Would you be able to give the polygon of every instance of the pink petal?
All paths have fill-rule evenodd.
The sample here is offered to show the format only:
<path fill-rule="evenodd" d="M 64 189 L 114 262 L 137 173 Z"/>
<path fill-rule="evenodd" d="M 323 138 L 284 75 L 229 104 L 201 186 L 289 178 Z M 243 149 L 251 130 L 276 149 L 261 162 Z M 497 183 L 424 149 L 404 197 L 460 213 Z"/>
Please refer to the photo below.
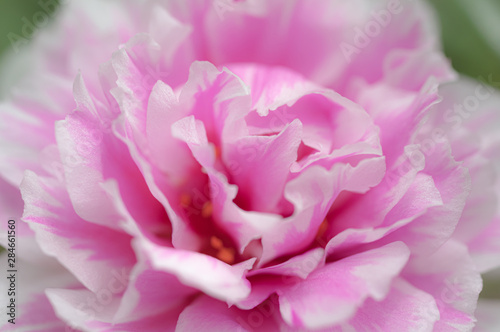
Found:
<path fill-rule="evenodd" d="M 392 279 L 398 275 L 408 260 L 409 256 L 409 251 L 403 243 L 399 242 L 349 257 L 342 260 L 327 264 L 321 269 L 314 272 L 304 281 L 284 289 L 280 293 L 280 310 L 284 320 L 289 324 L 295 326 L 303 326 L 310 329 L 325 327 L 341 323 L 352 316 L 368 297 L 379 301 L 383 300 L 390 290 Z"/>
<path fill-rule="evenodd" d="M 470 330 L 475 324 L 474 312 L 476 308 L 478 296 L 482 288 L 482 280 L 465 246 L 453 240 L 449 240 L 437 251 L 429 256 L 424 256 L 412 259 L 403 272 L 404 277 L 414 286 L 430 294 L 435 298 L 440 314 L 440 319 L 435 326 L 435 330 Z"/>
<path fill-rule="evenodd" d="M 208 3 L 204 5 L 188 3 L 189 8 L 203 14 L 203 21 L 196 16 L 187 14 L 178 3 L 174 2 L 167 5 L 175 15 L 193 24 L 193 40 L 208 39 L 207 43 L 195 43 L 199 58 L 206 59 L 217 64 L 254 62 L 291 68 L 305 76 L 342 92 L 348 89 L 351 82 L 358 77 L 370 83 L 384 79 L 386 59 L 391 56 L 393 50 L 426 50 L 426 54 L 439 51 L 435 38 L 437 28 L 424 19 L 430 16 L 427 7 L 421 4 L 402 4 L 390 7 L 393 12 L 388 12 L 388 5 L 382 2 L 360 0 L 343 4 L 325 2 L 313 3 L 306 1 L 299 1 L 292 3 L 281 1 L 270 3 L 258 1 L 252 2 Z M 425 77 L 432 75 L 443 76 L 442 71 L 434 66 L 425 66 Z M 368 29 L 378 29 L 376 37 L 370 37 L 359 30 Z M 408 71 L 408 81 L 414 77 L 414 72 Z M 364 41 L 359 40 L 359 34 L 365 34 Z M 411 61 L 404 58 L 398 61 L 405 63 Z M 385 17 L 380 12 L 385 11 Z"/>
<path fill-rule="evenodd" d="M 430 108 L 439 101 L 438 90 L 438 82 L 431 78 L 426 83 L 420 90 L 413 92 L 407 91 L 381 84 L 370 86 L 366 84 L 360 87 L 360 93 L 355 99 L 372 117 L 375 124 L 380 127 L 380 138 L 383 151 L 387 159 L 388 169 L 392 168 L 398 161 L 405 148 L 409 144 L 414 144 L 412 135 L 414 136 L 425 115 L 430 113 Z M 386 102 L 390 95 L 390 103 Z"/>
<path fill-rule="evenodd" d="M 158 315 L 130 322 L 114 322 L 112 319 L 119 303 L 119 299 L 113 299 L 108 296 L 109 289 L 104 288 L 100 293 L 96 294 L 83 290 L 50 289 L 46 291 L 48 297 L 58 316 L 68 323 L 68 325 L 85 331 L 107 332 L 120 330 L 123 331 L 136 331 L 136 330 L 156 332 L 165 331 L 174 331 L 175 324 L 181 308 L 177 308 L 168 312 L 163 312 Z"/>
<path fill-rule="evenodd" d="M 238 190 L 236 186 L 228 183 L 227 179 L 223 174 L 208 170 L 210 182 L 210 188 L 212 188 L 212 202 L 214 207 L 214 211 L 213 215 L 215 223 L 220 226 L 227 232 L 236 243 L 240 253 L 244 252 L 252 241 L 260 239 L 263 235 L 273 227 L 282 221 L 282 217 L 278 215 L 253 211 L 246 211 L 233 202 L 237 196 Z M 253 254 L 257 257 L 260 256 L 260 252 L 253 252 L 250 247 L 248 253 Z"/>
<path fill-rule="evenodd" d="M 430 207 L 426 213 L 400 229 L 392 233 L 387 237 L 387 241 L 394 241 L 397 239 L 404 239 L 405 243 L 411 248 L 412 253 L 419 254 L 430 253 L 437 249 L 443 244 L 450 239 L 462 214 L 463 209 L 470 190 L 470 177 L 467 169 L 455 161 L 450 154 L 449 148 L 447 144 L 441 144 L 436 147 L 436 151 L 432 157 L 426 159 L 426 165 L 423 171 L 432 176 L 435 184 L 440 193 L 444 205 Z"/>
<path fill-rule="evenodd" d="M 374 188 L 356 201 L 347 209 L 333 217 L 331 231 L 333 232 L 339 229 L 348 228 L 333 236 L 326 248 L 327 254 L 338 254 L 343 251 L 353 249 L 362 244 L 375 242 L 425 214 L 428 209 L 434 206 L 439 206 L 443 204 L 440 194 L 435 185 L 432 177 L 421 173 L 410 172 L 401 178 L 398 184 L 388 189 L 384 183 Z"/>
<path fill-rule="evenodd" d="M 385 161 L 383 157 L 364 160 L 354 167 L 348 164 L 336 164 L 329 170 L 316 166 L 307 169 L 296 178 L 288 183 L 285 189 L 285 198 L 294 205 L 295 210 L 293 215 L 286 219 L 286 222 L 279 223 L 262 237 L 263 253 L 259 264 L 263 264 L 283 255 L 294 253 L 304 249 L 311 244 L 332 203 L 342 190 L 360 193 L 364 193 L 379 183 L 385 172 Z"/>
<path fill-rule="evenodd" d="M 74 108 L 74 101 L 71 97 L 71 85 L 67 79 L 63 80 L 57 77 L 50 76 L 38 84 L 45 84 L 44 88 L 29 86 L 25 86 L 26 90 L 31 92 L 29 96 L 0 104 L 0 112 L 2 119 L 0 126 L 0 173 L 4 179 L 13 185 L 18 186 L 21 182 L 24 170 L 29 169 L 37 172 L 42 170 L 39 162 L 40 152 L 47 146 L 56 142 L 53 131 L 54 122 L 61 119 Z M 31 135 L 26 135 L 27 131 Z M 36 78 L 32 81 L 37 82 Z"/>
<path fill-rule="evenodd" d="M 155 270 L 146 257 L 142 257 L 144 253 L 138 252 L 139 256 L 139 261 L 130 274 L 130 281 L 121 299 L 120 305 L 113 319 L 116 322 L 127 322 L 140 321 L 148 317 L 174 310 L 178 307 L 183 307 L 190 301 L 193 296 L 199 292 L 198 290 L 184 285 L 178 279 L 175 275 L 161 271 Z"/>
<path fill-rule="evenodd" d="M 166 179 L 164 174 L 150 163 L 141 152 L 136 144 L 127 132 L 126 125 L 124 117 L 118 119 L 113 129 L 116 136 L 127 145 L 129 153 L 144 177 L 151 194 L 162 204 L 168 216 L 172 229 L 172 242 L 175 247 L 183 249 L 195 250 L 199 250 L 201 245 L 201 240 L 197 234 L 189 227 L 186 221 L 187 217 L 181 209 L 181 195 L 179 192 L 172 190 L 172 185 L 167 177 Z"/>
<path fill-rule="evenodd" d="M 356 331 L 385 331 L 418 332 L 433 331 L 433 325 L 440 319 L 440 314 L 435 301 L 432 296 L 414 287 L 410 284 L 402 279 L 396 279 L 393 284 L 389 293 L 385 299 L 379 302 L 372 299 L 368 299 L 347 324 L 341 326 L 346 330 L 350 327 Z"/>
<path fill-rule="evenodd" d="M 301 141 L 302 131 L 302 125 L 299 120 L 295 120 L 288 125 L 277 135 L 266 137 L 252 136 L 240 139 L 237 144 L 251 150 L 254 153 L 250 156 L 243 157 L 240 152 L 231 149 L 226 155 L 227 160 L 230 160 L 231 165 L 237 165 L 237 168 L 231 173 L 234 182 L 239 188 L 237 200 L 241 201 L 244 208 L 249 211 L 272 212 L 276 212 L 278 203 L 282 200 L 284 188 L 290 172 L 290 168 L 292 164 L 297 158 L 297 151 Z"/>
<path fill-rule="evenodd" d="M 187 115 L 187 111 L 182 109 L 171 87 L 159 80 L 153 88 L 148 102 L 146 130 L 147 140 L 147 149 L 143 152 L 151 158 L 151 162 L 163 171 L 169 174 L 175 174 L 175 178 L 179 178 L 179 182 L 193 172 L 195 162 L 186 146 L 177 140 L 173 138 L 170 128 L 177 121 Z M 176 158 L 171 158 L 171 155 L 176 155 Z"/>
<path fill-rule="evenodd" d="M 113 270 L 129 270 L 135 261 L 135 256 L 130 247 L 131 236 L 102 226 L 90 223 L 80 218 L 73 209 L 67 193 L 56 180 L 39 177 L 30 172 L 26 172 L 25 178 L 21 186 L 22 195 L 25 202 L 25 208 L 23 219 L 28 222 L 36 234 L 37 240 L 45 254 L 55 257 L 87 287 L 92 290 L 96 291 L 102 287 L 109 279 Z"/>
<path fill-rule="evenodd" d="M 500 248 L 497 240 L 499 227 L 499 208 L 500 183 L 498 176 L 500 169 L 500 160 L 498 156 L 498 146 L 500 139 L 498 128 L 500 121 L 498 106 L 500 102 L 500 94 L 484 82 L 477 82 L 466 78 L 462 78 L 455 83 L 443 86 L 439 91 L 443 98 L 443 102 L 435 106 L 431 115 L 430 124 L 422 134 L 422 140 L 428 139 L 436 133 L 431 130 L 436 127 L 447 134 L 452 146 L 452 152 L 456 159 L 463 162 L 470 172 L 472 183 L 471 193 L 466 202 L 463 213 L 454 234 L 454 238 L 468 245 L 471 254 L 482 272 L 499 266 Z"/>
<path fill-rule="evenodd" d="M 296 276 L 303 279 L 306 279 L 308 275 L 317 269 L 322 267 L 324 263 L 324 255 L 325 251 L 321 248 L 316 248 L 299 255 L 297 255 L 282 263 L 254 270 L 248 273 L 248 276 L 256 276 L 264 274 L 283 276 Z"/>
<path fill-rule="evenodd" d="M 231 141 L 238 137 L 245 135 L 246 131 L 244 117 L 250 110 L 251 98 L 247 86 L 236 76 L 224 67 L 220 72 L 213 64 L 206 62 L 200 62 L 194 61 L 190 68 L 188 81 L 181 91 L 179 98 L 181 105 L 189 110 L 196 119 L 204 123 L 207 133 L 208 140 L 217 146 L 223 148 L 223 144 Z"/>
<path fill-rule="evenodd" d="M 213 299 L 206 296 L 202 296 L 197 299 L 181 313 L 176 327 L 176 331 L 184 331 L 188 332 L 192 331 L 201 330 L 209 332 L 228 331 L 253 331 L 257 330 L 262 331 L 270 331 L 277 330 L 278 326 L 274 320 L 274 313 L 277 313 L 277 309 L 273 304 L 269 304 L 266 308 L 263 307 L 258 310 L 244 312 L 234 307 L 228 308 L 227 304 Z"/>
<path fill-rule="evenodd" d="M 118 224 L 121 217 L 115 208 L 109 193 L 103 188 L 102 183 L 109 178 L 114 178 L 119 184 L 121 197 L 125 202 L 131 215 L 135 218 L 145 220 L 143 227 L 151 229 L 161 227 L 167 217 L 162 206 L 151 194 L 139 170 L 123 144 L 112 134 L 110 126 L 115 116 L 107 110 L 103 110 L 104 106 L 92 99 L 87 90 L 82 78 L 78 76 L 75 82 L 74 93 L 78 108 L 63 121 L 59 122 L 56 130 L 59 142 L 59 147 L 64 169 L 64 176 L 73 205 L 78 213 L 83 219 L 115 229 L 121 229 Z M 120 160 L 119 167 L 116 166 L 116 160 Z"/>
<path fill-rule="evenodd" d="M 160 247 L 152 243 L 143 240 L 137 244 L 137 250 L 143 250 L 145 255 L 150 260 L 154 269 L 160 271 L 175 275 L 184 285 L 199 289 L 209 295 L 224 301 L 231 302 L 235 302 L 245 298 L 250 292 L 250 285 L 244 276 L 247 270 L 251 269 L 256 259 L 251 259 L 236 265 L 231 266 L 215 258 L 200 253 L 181 250 L 165 247 Z"/>

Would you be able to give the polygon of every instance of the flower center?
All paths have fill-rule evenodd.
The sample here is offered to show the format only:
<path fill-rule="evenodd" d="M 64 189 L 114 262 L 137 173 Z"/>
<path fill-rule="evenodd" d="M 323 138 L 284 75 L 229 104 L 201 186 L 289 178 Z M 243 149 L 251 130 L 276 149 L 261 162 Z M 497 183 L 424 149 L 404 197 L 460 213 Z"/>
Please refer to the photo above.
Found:
<path fill-rule="evenodd" d="M 210 244 L 217 252 L 216 257 L 222 261 L 223 261 L 228 264 L 233 264 L 235 260 L 235 252 L 233 248 L 226 248 L 223 243 L 218 237 L 214 236 L 213 235 L 210 239 Z"/>
<path fill-rule="evenodd" d="M 204 201 L 200 201 L 188 194 L 185 193 L 180 196 L 180 204 L 185 211 L 189 219 L 189 226 L 205 241 L 200 251 L 201 252 L 214 257 L 228 264 L 234 264 L 242 260 L 242 258 L 235 249 L 232 239 L 215 224 L 213 217 L 213 204 L 207 197 Z"/>

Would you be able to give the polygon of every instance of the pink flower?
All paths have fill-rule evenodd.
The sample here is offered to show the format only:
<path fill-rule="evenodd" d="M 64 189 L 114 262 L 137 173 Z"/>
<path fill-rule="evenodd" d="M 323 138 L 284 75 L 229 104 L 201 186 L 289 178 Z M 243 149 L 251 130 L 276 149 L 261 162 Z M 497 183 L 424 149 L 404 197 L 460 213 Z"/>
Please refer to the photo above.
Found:
<path fill-rule="evenodd" d="M 499 166 L 499 93 L 484 85 L 457 78 L 434 39 L 437 34 L 428 8 L 419 2 L 358 0 L 347 2 L 298 0 L 101 2 L 94 0 L 68 4 L 52 31 L 44 31 L 31 47 L 33 61 L 10 100 L 1 105 L 0 157 L 1 219 L 21 219 L 17 228 L 21 276 L 36 278 L 19 285 L 30 289 L 20 298 L 16 329 L 58 331 L 280 331 L 470 331 L 476 323 L 474 312 L 482 285 L 480 273 L 500 266 L 500 218 L 496 204 L 500 187 L 495 177 Z M 13 330 L 9 323 L 1 331 Z"/>

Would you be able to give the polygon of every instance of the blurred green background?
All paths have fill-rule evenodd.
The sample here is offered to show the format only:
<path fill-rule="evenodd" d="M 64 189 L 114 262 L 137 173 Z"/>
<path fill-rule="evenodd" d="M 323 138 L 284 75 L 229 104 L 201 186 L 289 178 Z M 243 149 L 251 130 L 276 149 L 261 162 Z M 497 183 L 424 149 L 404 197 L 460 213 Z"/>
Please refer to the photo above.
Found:
<path fill-rule="evenodd" d="M 442 40 L 445 53 L 451 60 L 453 65 L 457 71 L 475 78 L 492 76 L 496 82 L 500 81 L 500 0 L 428 0 L 437 10 L 442 32 Z M 0 55 L 12 45 L 9 36 L 23 36 L 22 28 L 26 20 L 33 23 L 35 14 L 41 12 L 40 0 L 0 0 Z M 483 296 L 500 298 L 500 286 L 486 279 Z M 45 3 L 56 2 L 58 0 L 41 0 Z M 51 11 L 47 16 L 52 17 Z"/>

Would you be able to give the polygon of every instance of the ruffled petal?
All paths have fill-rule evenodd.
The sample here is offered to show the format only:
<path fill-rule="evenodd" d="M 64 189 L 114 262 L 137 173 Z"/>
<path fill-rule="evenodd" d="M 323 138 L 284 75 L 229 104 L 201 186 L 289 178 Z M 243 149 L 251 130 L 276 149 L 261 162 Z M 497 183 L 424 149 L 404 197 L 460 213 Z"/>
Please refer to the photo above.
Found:
<path fill-rule="evenodd" d="M 476 321 L 474 314 L 477 304 L 478 296 L 482 288 L 482 279 L 467 251 L 465 246 L 454 240 L 449 240 L 432 255 L 413 258 L 403 272 L 404 278 L 416 287 L 432 295 L 436 301 L 440 314 L 440 318 L 433 329 L 438 330 L 449 331 L 456 330 L 468 330 L 472 329 Z"/>
<path fill-rule="evenodd" d="M 289 325 L 311 329 L 327 327 L 341 323 L 354 315 L 359 306 L 363 304 L 368 297 L 380 301 L 386 297 L 390 290 L 392 279 L 398 275 L 408 260 L 409 256 L 408 248 L 402 243 L 394 243 L 387 246 L 358 254 L 326 265 L 322 268 L 312 273 L 306 280 L 285 288 L 279 293 L 280 309 L 283 318 Z"/>
<path fill-rule="evenodd" d="M 279 326 L 274 317 L 278 310 L 273 303 L 269 303 L 265 306 L 252 311 L 242 311 L 234 307 L 228 308 L 226 304 L 205 296 L 202 296 L 197 299 L 182 312 L 177 323 L 176 331 L 186 332 L 200 330 L 209 332 L 252 331 L 258 330 L 263 331 L 269 331 L 278 330 Z"/>
<path fill-rule="evenodd" d="M 21 186 L 22 195 L 25 202 L 25 208 L 23 219 L 30 224 L 36 235 L 37 240 L 45 254 L 56 258 L 82 282 L 89 289 L 96 291 L 102 287 L 111 276 L 112 272 L 118 270 L 124 270 L 128 272 L 135 262 L 135 256 L 130 246 L 131 237 L 127 234 L 88 222 L 80 218 L 73 209 L 67 193 L 56 180 L 40 177 L 31 172 L 27 172 Z"/>
<path fill-rule="evenodd" d="M 432 296 L 416 288 L 402 279 L 396 279 L 393 283 L 391 290 L 385 299 L 379 302 L 372 299 L 367 299 L 349 322 L 341 325 L 340 329 L 344 330 L 367 331 L 374 330 L 383 331 L 420 332 L 433 331 L 434 324 L 440 319 L 440 314 L 435 301 Z"/>
<path fill-rule="evenodd" d="M 335 164 L 329 171 L 317 165 L 307 169 L 296 178 L 288 183 L 285 189 L 285 198 L 294 205 L 294 214 L 274 227 L 262 237 L 263 254 L 259 264 L 263 264 L 283 255 L 295 253 L 308 247 L 314 240 L 324 219 L 333 202 L 343 190 L 358 193 L 365 193 L 372 187 L 377 185 L 385 173 L 385 161 L 383 157 L 362 160 L 354 167 L 348 164 Z"/>
<path fill-rule="evenodd" d="M 67 326 L 62 320 L 57 317 L 44 292 L 47 287 L 75 287 L 79 286 L 78 281 L 65 269 L 59 264 L 52 262 L 46 265 L 44 269 L 37 265 L 23 260 L 17 257 L 15 279 L 16 287 L 14 287 L 15 296 L 11 296 L 9 289 L 11 284 L 8 279 L 0 284 L 0 299 L 5 305 L 1 311 L 4 318 L 0 327 L 0 331 L 4 332 L 29 331 L 53 331 L 57 332 L 72 331 L 71 326 Z M 7 255 L 4 251 L 0 257 L 0 267 L 3 271 L 7 271 Z M 10 308 L 7 308 L 11 298 L 15 298 L 15 314 L 9 317 Z M 10 318 L 14 318 L 15 325 L 8 322 Z M 9 277 L 8 272 L 4 278 Z"/>
<path fill-rule="evenodd" d="M 155 270 L 162 271 L 176 276 L 184 285 L 196 288 L 216 298 L 230 303 L 238 301 L 245 298 L 250 292 L 250 283 L 246 280 L 244 276 L 249 269 L 253 266 L 255 259 L 251 259 L 236 265 L 231 266 L 215 258 L 199 253 L 165 247 L 161 247 L 144 240 L 137 244 L 139 250 L 143 250 L 145 255 L 150 261 Z"/>

